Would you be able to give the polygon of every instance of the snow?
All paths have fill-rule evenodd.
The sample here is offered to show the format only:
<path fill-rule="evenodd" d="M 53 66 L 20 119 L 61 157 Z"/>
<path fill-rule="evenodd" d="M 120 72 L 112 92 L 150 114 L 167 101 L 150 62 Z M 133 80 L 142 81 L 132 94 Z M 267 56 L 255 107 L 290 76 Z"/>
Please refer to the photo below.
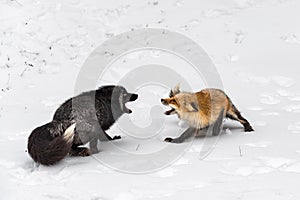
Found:
<path fill-rule="evenodd" d="M 0 0 L 0 143 L 2 150 L 0 161 L 0 187 L 1 199 L 86 199 L 95 200 L 176 199 L 244 199 L 296 200 L 300 198 L 299 186 L 300 182 L 300 89 L 299 78 L 300 26 L 296 23 L 300 16 L 300 2 L 296 0 L 162 0 L 156 1 L 144 0 L 100 1 L 92 0 L 86 1 L 72 0 L 58 1 L 14 0 L 10 1 Z M 26 152 L 27 139 L 31 131 L 36 127 L 50 121 L 57 106 L 68 98 L 74 95 L 74 89 L 77 77 L 82 65 L 95 48 L 108 39 L 123 32 L 147 27 L 152 28 L 166 28 L 172 31 L 176 31 L 192 39 L 205 49 L 215 64 L 223 83 L 224 89 L 238 108 L 253 125 L 255 132 L 245 134 L 238 123 L 227 120 L 224 126 L 224 134 L 219 138 L 196 138 L 192 144 L 165 144 L 162 139 L 179 135 L 186 126 L 175 116 L 166 117 L 162 115 L 166 108 L 160 105 L 159 99 L 168 94 L 169 88 L 146 85 L 136 90 L 141 95 L 137 102 L 127 105 L 135 112 L 131 115 L 122 117 L 119 122 L 109 132 L 110 136 L 122 134 L 119 128 L 130 119 L 137 128 L 133 130 L 125 129 L 122 140 L 101 145 L 99 155 L 83 158 L 67 158 L 55 166 L 48 167 L 35 165 Z M 113 64 L 113 67 L 98 84 L 117 83 L 127 72 L 140 66 L 153 65 L 171 66 L 192 82 L 193 91 L 202 89 L 205 83 L 187 70 L 188 64 L 172 55 L 166 54 L 160 51 L 141 51 L 123 56 Z M 161 166 L 165 160 L 167 164 L 162 167 L 150 172 L 134 174 L 115 169 L 106 163 L 126 169 Z M 156 163 L 150 162 L 149 158 L 144 156 L 150 153 L 156 153 L 166 148 L 170 157 L 177 155 L 176 159 L 161 160 L 158 153 Z M 164 125 L 160 134 L 151 135 L 151 129 L 143 129 L 153 123 L 150 119 L 163 120 Z M 212 143 L 214 148 L 205 156 L 201 156 Z M 137 160 L 133 157 L 126 157 L 127 153 L 134 153 L 141 157 Z M 167 86 L 172 87 L 180 81 L 172 80 L 174 85 Z M 119 147 L 127 151 L 122 152 Z"/>

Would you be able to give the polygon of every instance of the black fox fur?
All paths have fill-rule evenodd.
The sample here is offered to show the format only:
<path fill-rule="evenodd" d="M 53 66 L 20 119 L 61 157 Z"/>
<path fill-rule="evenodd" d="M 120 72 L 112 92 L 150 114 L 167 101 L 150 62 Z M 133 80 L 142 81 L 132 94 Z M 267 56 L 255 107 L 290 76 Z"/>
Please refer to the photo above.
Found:
<path fill-rule="evenodd" d="M 109 129 L 122 114 L 126 113 L 130 114 L 132 111 L 125 106 L 126 102 L 134 101 L 138 98 L 137 94 L 128 93 L 124 87 L 111 85 L 101 87 L 96 90 L 89 91 L 69 99 L 60 106 L 56 111 L 53 118 L 53 121 L 35 129 L 31 134 L 28 141 L 28 152 L 35 162 L 47 165 L 55 164 L 69 154 L 71 156 L 87 156 L 98 152 L 97 144 L 99 139 L 101 141 L 120 139 L 120 136 L 114 136 L 112 139 L 105 131 Z M 90 143 L 90 149 L 78 146 L 88 143 Z"/>
<path fill-rule="evenodd" d="M 28 142 L 28 151 L 30 155 L 34 161 L 46 165 L 50 165 L 55 163 L 64 158 L 69 152 L 73 142 L 74 132 L 74 125 L 70 127 L 68 132 L 61 122 L 52 121 L 33 130 L 33 131 L 29 137 Z"/>

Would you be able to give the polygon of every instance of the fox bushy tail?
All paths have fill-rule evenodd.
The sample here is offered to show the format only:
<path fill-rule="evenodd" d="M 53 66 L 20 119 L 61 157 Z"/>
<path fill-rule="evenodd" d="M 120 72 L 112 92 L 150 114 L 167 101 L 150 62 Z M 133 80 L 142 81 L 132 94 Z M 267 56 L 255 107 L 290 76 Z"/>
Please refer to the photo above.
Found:
<path fill-rule="evenodd" d="M 28 152 L 35 162 L 45 165 L 52 165 L 58 162 L 64 158 L 68 154 L 71 149 L 73 141 L 74 136 L 75 124 L 69 126 L 62 135 L 58 136 L 53 139 L 48 133 L 34 132 L 31 134 L 28 140 Z M 45 135 L 40 135 L 43 134 Z"/>

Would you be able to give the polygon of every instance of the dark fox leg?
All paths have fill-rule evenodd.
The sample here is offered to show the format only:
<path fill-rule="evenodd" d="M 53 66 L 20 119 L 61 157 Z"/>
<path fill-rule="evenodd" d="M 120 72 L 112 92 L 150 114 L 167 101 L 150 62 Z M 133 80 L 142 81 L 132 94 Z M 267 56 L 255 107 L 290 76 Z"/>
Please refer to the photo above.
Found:
<path fill-rule="evenodd" d="M 73 139 L 73 144 L 69 153 L 70 156 L 88 156 L 90 155 L 88 151 L 89 151 L 89 149 L 81 147 L 77 147 L 84 144 L 83 143 L 80 138 L 77 131 L 75 129 L 74 141 Z"/>
<path fill-rule="evenodd" d="M 234 105 L 232 105 L 232 109 L 231 109 L 226 113 L 226 117 L 230 118 L 230 119 L 238 121 L 244 126 L 244 130 L 245 132 L 249 132 L 254 131 L 254 130 L 250 124 L 241 114 Z"/>
<path fill-rule="evenodd" d="M 74 156 L 72 157 L 78 156 L 83 157 L 90 156 L 91 154 L 90 150 L 88 148 L 84 147 L 79 147 L 80 145 L 84 145 L 83 144 L 80 137 L 79 137 L 78 133 L 75 133 L 74 138 L 73 144 L 69 153 L 69 156 Z"/>
<path fill-rule="evenodd" d="M 114 140 L 121 139 L 121 136 L 119 135 L 113 137 L 113 138 L 104 131 L 103 130 L 99 137 L 100 141 L 109 141 Z"/>
<path fill-rule="evenodd" d="M 110 139 L 108 140 L 116 140 L 121 139 L 121 136 L 119 135 L 117 135 L 113 137 L 109 136 L 106 132 L 104 132 L 106 137 Z"/>
<path fill-rule="evenodd" d="M 106 133 L 100 126 L 98 121 L 94 120 L 89 120 L 91 121 L 82 121 L 78 123 L 77 122 L 76 128 L 77 132 L 78 132 L 81 139 L 84 144 L 93 140 L 97 138 L 98 139 L 101 141 L 105 141 L 112 140 L 121 139 L 121 136 L 114 136 L 113 138 Z M 96 141 L 92 142 L 95 143 L 95 142 Z"/>
<path fill-rule="evenodd" d="M 70 152 L 70 156 L 88 156 L 95 153 L 98 153 L 99 151 L 97 147 L 99 136 L 99 129 L 96 124 L 92 122 L 94 121 L 88 122 L 82 121 L 76 124 L 75 134 L 72 148 Z M 78 147 L 85 144 L 89 142 L 90 149 L 89 149 L 85 147 Z"/>
<path fill-rule="evenodd" d="M 205 128 L 203 128 L 199 130 L 198 129 L 197 135 L 198 137 L 211 136 L 216 136 L 220 134 L 222 130 L 223 126 L 224 110 L 223 108 L 219 115 L 217 119 L 214 123 L 209 126 Z"/>
<path fill-rule="evenodd" d="M 185 140 L 192 137 L 193 135 L 194 137 L 197 133 L 197 129 L 193 128 L 188 128 L 186 131 L 177 138 L 167 138 L 163 141 L 167 142 L 176 143 L 181 143 L 185 141 L 183 140 Z"/>
<path fill-rule="evenodd" d="M 224 110 L 223 108 L 219 116 L 216 121 L 212 126 L 213 126 L 212 130 L 212 134 L 211 134 L 212 136 L 216 136 L 220 134 L 222 130 L 223 126 Z"/>
<path fill-rule="evenodd" d="M 95 138 L 91 140 L 89 144 L 90 150 L 92 154 L 94 154 L 99 153 L 98 146 L 97 148 L 98 142 L 98 138 Z"/>
<path fill-rule="evenodd" d="M 82 157 L 89 156 L 93 154 L 98 153 L 99 151 L 97 147 L 98 142 L 98 138 L 97 137 L 90 140 L 90 145 L 89 143 L 90 149 L 85 147 L 78 147 L 84 144 L 83 142 L 82 144 L 81 138 L 80 138 L 77 133 L 74 138 L 74 142 L 71 149 L 69 153 L 70 156 L 80 156 Z M 85 137 L 84 139 L 86 139 Z"/>
<path fill-rule="evenodd" d="M 223 126 L 222 127 L 224 111 L 223 109 L 220 114 L 215 123 L 211 125 L 212 127 L 213 128 L 209 129 L 211 127 L 207 127 L 202 129 L 188 128 L 182 135 L 177 138 L 167 138 L 163 141 L 174 143 L 181 143 L 185 140 L 193 136 L 202 136 L 210 135 L 214 136 L 219 135 L 221 131 Z M 208 133 L 208 131 L 211 131 L 211 133 Z"/>

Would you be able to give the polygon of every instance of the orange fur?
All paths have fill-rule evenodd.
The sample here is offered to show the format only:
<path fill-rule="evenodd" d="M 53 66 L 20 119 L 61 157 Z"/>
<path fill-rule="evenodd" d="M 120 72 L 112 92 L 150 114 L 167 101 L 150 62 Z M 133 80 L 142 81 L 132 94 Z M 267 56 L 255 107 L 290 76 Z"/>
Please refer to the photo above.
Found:
<path fill-rule="evenodd" d="M 179 91 L 169 98 L 162 99 L 162 104 L 171 106 L 176 112 L 178 114 L 179 118 L 187 122 L 190 126 L 195 128 L 200 129 L 207 127 L 215 123 L 223 109 L 224 111 L 224 117 L 228 117 L 234 119 L 238 121 L 244 125 L 246 131 L 251 131 L 253 130 L 249 123 L 246 119 L 242 117 L 227 95 L 223 91 L 219 89 L 208 88 L 195 93 L 181 92 Z"/>

